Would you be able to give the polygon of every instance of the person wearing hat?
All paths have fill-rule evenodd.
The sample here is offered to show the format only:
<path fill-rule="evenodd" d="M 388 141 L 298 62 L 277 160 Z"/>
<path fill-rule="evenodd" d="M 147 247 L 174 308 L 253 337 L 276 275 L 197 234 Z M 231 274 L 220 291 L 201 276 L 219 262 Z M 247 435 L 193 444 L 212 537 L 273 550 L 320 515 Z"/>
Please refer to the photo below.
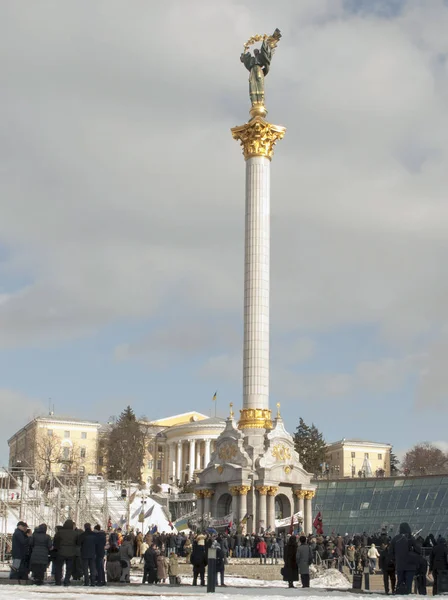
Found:
<path fill-rule="evenodd" d="M 190 562 L 193 566 L 193 586 L 197 585 L 198 575 L 200 578 L 201 586 L 205 586 L 205 568 L 207 565 L 207 556 L 205 546 L 205 537 L 203 534 L 199 534 L 196 539 L 193 545 L 193 548 L 190 559 Z"/>
<path fill-rule="evenodd" d="M 28 525 L 23 521 L 19 521 L 12 537 L 12 562 L 10 575 L 10 579 L 24 580 L 28 578 L 27 565 L 26 567 L 29 547 L 29 538 L 27 535 Z"/>

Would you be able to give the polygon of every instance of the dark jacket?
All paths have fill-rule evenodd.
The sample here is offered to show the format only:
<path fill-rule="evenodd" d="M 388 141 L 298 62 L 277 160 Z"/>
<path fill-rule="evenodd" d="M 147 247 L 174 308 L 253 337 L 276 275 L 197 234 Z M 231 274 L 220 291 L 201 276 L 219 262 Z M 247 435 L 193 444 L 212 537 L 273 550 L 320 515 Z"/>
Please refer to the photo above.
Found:
<path fill-rule="evenodd" d="M 393 559 L 391 555 L 390 549 L 387 547 L 380 550 L 379 555 L 380 553 L 379 560 L 379 567 L 383 573 L 391 573 L 395 572 L 395 564 Z"/>
<path fill-rule="evenodd" d="M 100 530 L 95 532 L 95 549 L 96 557 L 99 558 L 104 558 L 105 554 L 106 538 L 106 534 L 104 531 Z"/>
<path fill-rule="evenodd" d="M 29 543 L 29 539 L 26 534 L 26 533 L 21 530 L 16 528 L 12 538 L 12 558 L 15 559 L 25 560 L 28 554 Z"/>
<path fill-rule="evenodd" d="M 393 538 L 390 548 L 390 555 L 395 564 L 397 572 L 404 571 L 417 571 L 419 564 L 419 558 L 421 553 L 421 549 L 412 535 L 410 527 L 407 523 L 401 523 L 399 530 L 399 534 Z"/>
<path fill-rule="evenodd" d="M 151 548 L 148 548 L 144 554 L 144 558 L 145 566 L 148 569 L 157 569 L 157 555 L 154 549 L 150 547 Z"/>
<path fill-rule="evenodd" d="M 207 562 L 207 557 L 206 550 L 205 546 L 199 544 L 195 542 L 193 545 L 193 549 L 190 558 L 190 563 L 194 566 L 200 567 L 202 566 L 206 566 L 208 561 Z"/>
<path fill-rule="evenodd" d="M 78 542 L 81 548 L 81 559 L 94 559 L 96 555 L 97 534 L 90 529 L 88 529 L 79 535 L 79 540 Z"/>
<path fill-rule="evenodd" d="M 430 570 L 435 571 L 448 570 L 448 550 L 445 539 L 440 538 L 435 546 L 432 548 L 430 558 Z"/>
<path fill-rule="evenodd" d="M 298 567 L 296 558 L 297 552 L 297 541 L 295 537 L 291 536 L 288 541 L 285 547 L 284 554 L 284 566 L 282 570 L 283 581 L 298 581 Z"/>
<path fill-rule="evenodd" d="M 52 543 L 50 536 L 46 533 L 47 529 L 46 525 L 42 524 L 37 527 L 29 540 L 29 544 L 31 551 L 30 565 L 48 565 L 49 561 L 49 554 Z"/>
<path fill-rule="evenodd" d="M 108 582 L 118 582 L 120 579 L 122 569 L 121 564 L 120 556 L 118 550 L 114 552 L 109 552 L 107 556 L 106 570 L 107 574 Z"/>
<path fill-rule="evenodd" d="M 131 541 L 125 540 L 127 541 L 123 541 L 122 545 L 120 547 L 119 551 L 120 559 L 123 561 L 130 562 L 134 555 L 133 549 L 133 545 Z"/>
<path fill-rule="evenodd" d="M 76 551 L 79 546 L 79 532 L 73 529 L 74 522 L 70 519 L 65 522 L 63 526 L 56 534 L 54 540 L 54 546 L 58 553 L 58 556 L 62 558 L 74 558 L 76 555 Z"/>

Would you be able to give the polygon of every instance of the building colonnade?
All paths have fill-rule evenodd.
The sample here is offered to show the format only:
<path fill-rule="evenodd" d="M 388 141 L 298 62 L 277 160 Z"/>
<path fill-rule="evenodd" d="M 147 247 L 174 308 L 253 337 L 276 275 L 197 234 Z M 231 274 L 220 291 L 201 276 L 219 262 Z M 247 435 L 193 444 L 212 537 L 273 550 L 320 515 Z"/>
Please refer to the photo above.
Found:
<path fill-rule="evenodd" d="M 236 524 L 247 523 L 247 532 L 257 532 L 262 530 L 275 531 L 275 505 L 276 497 L 282 492 L 282 488 L 278 486 L 261 485 L 253 487 L 248 485 L 229 486 L 229 492 L 232 496 L 232 505 L 233 519 Z M 293 489 L 294 499 L 291 508 L 295 513 L 300 511 L 303 516 L 303 530 L 307 535 L 313 532 L 312 500 L 315 494 L 315 490 Z M 209 488 L 196 489 L 197 503 L 197 513 L 199 520 L 212 512 L 212 501 L 215 491 Z M 252 512 L 256 516 L 255 523 L 253 517 L 248 513 Z M 251 499 L 248 504 L 248 495 Z"/>
<path fill-rule="evenodd" d="M 204 469 L 208 465 L 212 453 L 215 447 L 215 438 L 201 436 L 203 437 L 192 437 L 187 440 L 182 440 L 166 441 L 168 460 L 168 481 L 173 482 L 178 481 L 182 483 L 186 480 L 191 481 L 194 477 L 196 471 Z"/>

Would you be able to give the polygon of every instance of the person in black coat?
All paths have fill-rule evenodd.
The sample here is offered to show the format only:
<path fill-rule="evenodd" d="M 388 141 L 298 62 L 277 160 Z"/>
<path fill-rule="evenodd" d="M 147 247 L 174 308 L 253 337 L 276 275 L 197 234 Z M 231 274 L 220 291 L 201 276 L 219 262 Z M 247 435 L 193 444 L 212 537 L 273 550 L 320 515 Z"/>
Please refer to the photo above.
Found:
<path fill-rule="evenodd" d="M 412 590 L 412 585 L 415 574 L 419 568 L 421 549 L 412 535 L 409 524 L 405 523 L 401 523 L 399 529 L 399 534 L 393 538 L 390 547 L 390 555 L 395 564 L 397 575 L 397 587 L 396 592 L 400 594 L 410 594 Z"/>
<path fill-rule="evenodd" d="M 52 544 L 51 538 L 47 533 L 47 524 L 42 524 L 37 527 L 29 540 L 29 544 L 31 553 L 30 558 L 30 565 L 33 576 L 34 583 L 37 585 L 42 585 L 44 580 L 46 570 L 49 564 L 49 555 Z"/>
<path fill-rule="evenodd" d="M 283 580 L 288 582 L 288 588 L 294 588 L 293 582 L 299 580 L 298 573 L 298 567 L 296 558 L 298 545 L 297 540 L 295 535 L 291 535 L 289 538 L 285 547 L 284 556 L 284 566 L 281 571 L 283 578 Z"/>
<path fill-rule="evenodd" d="M 28 528 L 27 524 L 23 521 L 19 521 L 12 537 L 12 549 L 11 553 L 12 557 L 12 565 L 10 575 L 10 579 L 28 579 L 27 572 L 28 572 L 27 565 L 29 546 L 29 539 L 26 533 Z"/>
<path fill-rule="evenodd" d="M 395 591 L 396 581 L 395 564 L 392 559 L 388 543 L 382 543 L 380 551 L 379 564 L 379 568 L 381 569 L 383 577 L 384 588 L 387 595 L 391 592 L 394 593 Z M 391 589 L 389 586 L 389 580 L 390 581 Z"/>
<path fill-rule="evenodd" d="M 64 586 L 70 586 L 70 578 L 72 573 L 73 563 L 76 553 L 77 548 L 79 548 L 79 532 L 75 530 L 75 524 L 71 519 L 67 519 L 63 526 L 56 534 L 54 538 L 54 547 L 57 553 L 57 568 L 55 574 L 55 581 L 56 585 L 61 585 L 62 581 L 62 571 L 65 562 L 65 569 Z"/>
<path fill-rule="evenodd" d="M 205 568 L 208 564 L 206 550 L 203 540 L 202 544 L 194 541 L 192 553 L 190 557 L 190 562 L 193 566 L 193 586 L 197 585 L 198 575 L 200 578 L 201 586 L 205 586 Z"/>
<path fill-rule="evenodd" d="M 429 567 L 434 579 L 433 591 L 433 595 L 438 595 L 438 578 L 440 571 L 448 570 L 448 550 L 445 538 L 438 538 L 436 545 L 432 548 L 430 558 L 430 563 Z"/>
<path fill-rule="evenodd" d="M 100 525 L 95 525 L 94 529 L 96 538 L 95 541 L 96 566 L 97 578 L 97 585 L 102 586 L 106 585 L 105 578 L 105 572 L 104 563 L 106 540 L 106 533 L 101 529 Z"/>
<path fill-rule="evenodd" d="M 157 557 L 156 546 L 154 543 L 144 552 L 144 570 L 142 584 L 144 584 L 147 580 L 148 584 L 155 584 L 157 580 Z"/>
<path fill-rule="evenodd" d="M 84 586 L 89 586 L 89 571 L 90 573 L 90 586 L 95 586 L 96 580 L 96 532 L 92 531 L 90 523 L 86 523 L 84 526 L 84 532 L 79 535 L 79 544 L 81 548 L 81 555 L 84 577 Z"/>

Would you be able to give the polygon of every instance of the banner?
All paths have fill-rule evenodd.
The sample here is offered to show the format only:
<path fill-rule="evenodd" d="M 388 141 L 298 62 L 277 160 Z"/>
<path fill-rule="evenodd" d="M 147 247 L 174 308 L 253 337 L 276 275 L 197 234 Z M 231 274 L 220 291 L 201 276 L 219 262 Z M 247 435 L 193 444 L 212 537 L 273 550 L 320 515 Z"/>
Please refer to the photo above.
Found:
<path fill-rule="evenodd" d="M 293 523 L 297 523 L 302 520 L 303 520 L 303 515 L 301 511 L 299 511 L 293 515 L 293 520 L 292 517 L 288 517 L 283 519 L 276 519 L 275 522 L 275 527 L 277 528 L 282 527 L 286 527 L 290 525 L 292 520 Z"/>
<path fill-rule="evenodd" d="M 209 523 L 210 526 L 215 527 L 222 527 L 229 526 L 233 521 L 233 512 L 223 517 L 217 518 L 212 518 Z"/>

